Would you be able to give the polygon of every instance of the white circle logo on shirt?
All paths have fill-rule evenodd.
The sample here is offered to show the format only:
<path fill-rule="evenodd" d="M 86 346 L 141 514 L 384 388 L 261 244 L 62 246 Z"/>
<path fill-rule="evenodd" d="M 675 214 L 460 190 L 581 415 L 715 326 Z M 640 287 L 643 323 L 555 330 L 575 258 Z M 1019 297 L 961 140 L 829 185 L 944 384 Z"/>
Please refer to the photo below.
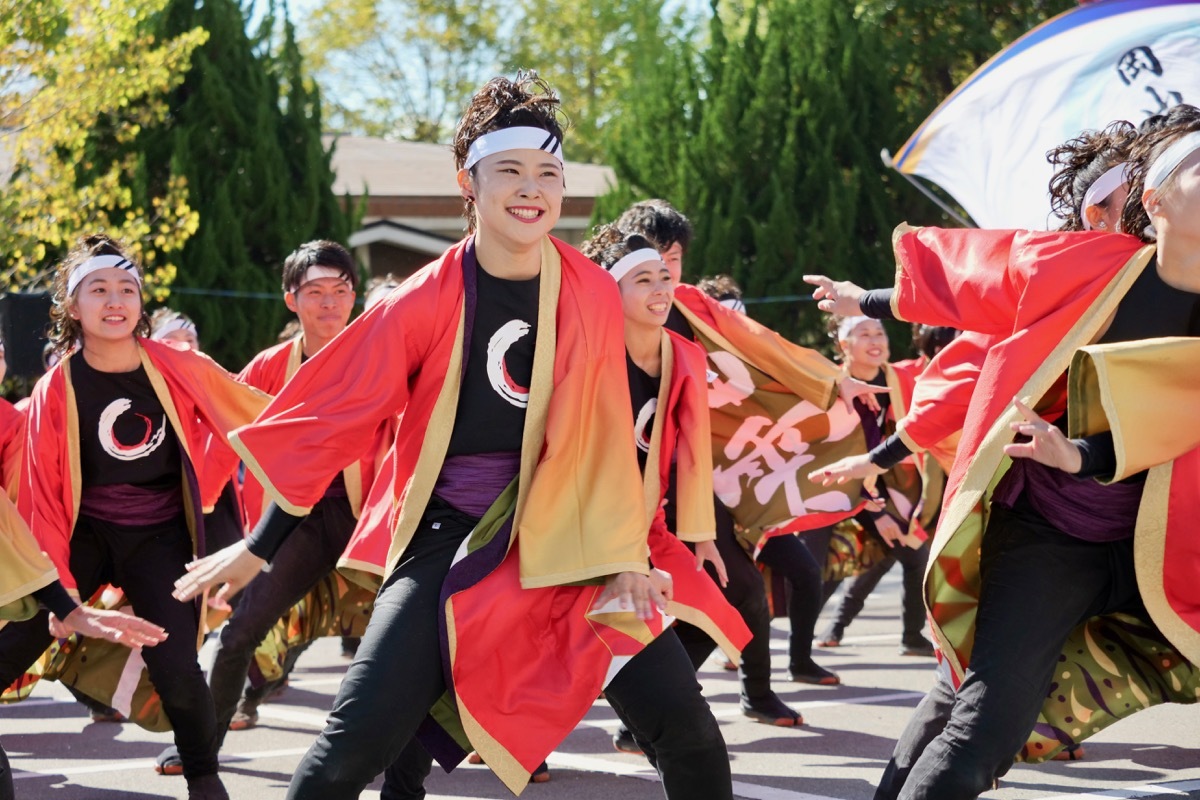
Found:
<path fill-rule="evenodd" d="M 517 408 L 527 408 L 530 390 L 516 383 L 508 372 L 505 360 L 505 356 L 510 347 L 530 332 L 531 325 L 521 320 L 511 320 L 499 328 L 490 339 L 487 348 L 487 373 L 490 384 L 499 396 Z"/>
<path fill-rule="evenodd" d="M 110 403 L 100 415 L 98 432 L 100 445 L 107 454 L 121 461 L 133 461 L 147 456 L 160 446 L 165 439 L 166 427 L 165 423 L 154 432 L 152 420 L 144 415 L 134 412 L 145 424 L 145 431 L 140 441 L 133 444 L 124 444 L 118 440 L 114 429 L 117 419 L 132 407 L 132 403 L 129 399 L 121 398 Z"/>
<path fill-rule="evenodd" d="M 657 405 L 657 398 L 650 398 L 639 411 L 635 420 L 635 441 L 638 449 L 645 453 L 649 453 L 651 443 L 650 438 L 652 434 L 652 425 Z"/>

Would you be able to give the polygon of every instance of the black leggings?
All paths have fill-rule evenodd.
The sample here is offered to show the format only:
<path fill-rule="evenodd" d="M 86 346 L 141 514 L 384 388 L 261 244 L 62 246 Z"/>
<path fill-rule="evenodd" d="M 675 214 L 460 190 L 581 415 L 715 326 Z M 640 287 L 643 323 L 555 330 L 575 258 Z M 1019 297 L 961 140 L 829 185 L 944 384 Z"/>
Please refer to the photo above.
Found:
<path fill-rule="evenodd" d="M 752 640 L 742 649 L 740 671 L 743 698 L 752 699 L 761 698 L 771 692 L 770 613 L 762 574 L 736 536 L 733 519 L 723 504 L 714 498 L 717 531 L 716 546 L 726 567 L 729 584 L 721 589 L 726 599 L 740 614 L 752 634 Z M 789 644 L 789 667 L 802 669 L 810 663 L 813 632 L 822 602 L 821 568 L 797 536 L 787 535 L 773 538 L 765 544 L 758 560 L 786 577 L 790 585 L 788 608 L 791 625 Z M 697 671 L 717 646 L 709 636 L 697 627 L 681 622 L 675 627 Z M 717 577 L 712 564 L 705 565 L 715 582 Z"/>
<path fill-rule="evenodd" d="M 921 547 L 915 549 L 900 545 L 890 546 L 885 557 L 851 580 L 837 608 L 830 630 L 838 638 L 864 608 L 866 600 L 881 580 L 897 562 L 901 563 L 903 572 L 902 615 L 902 642 L 907 645 L 921 643 L 924 638 L 923 633 L 926 618 L 923 591 L 924 576 L 932 540 L 927 540 Z M 835 587 L 842 581 L 832 582 Z"/>
<path fill-rule="evenodd" d="M 15 796 L 12 777 L 11 766 L 1 743 L 0 746 L 0 800 L 14 800 Z"/>
<path fill-rule="evenodd" d="M 875 795 L 876 800 L 936 800 L 977 797 L 1007 770 L 1033 728 L 1059 664 L 1062 647 L 1073 628 L 1093 616 L 1114 612 L 1146 614 L 1138 592 L 1131 538 L 1113 542 L 1088 542 L 1059 531 L 1037 515 L 1024 514 L 994 505 L 981 549 L 981 585 L 971 661 L 963 682 L 956 693 L 947 681 L 939 681 L 917 710 L 898 743 Z"/>
<path fill-rule="evenodd" d="M 788 583 L 788 614 L 790 622 L 789 651 L 789 668 L 792 672 L 803 671 L 812 664 L 811 654 L 815 625 L 824 602 L 822 577 L 824 561 L 819 562 L 797 535 L 786 534 L 770 538 L 763 546 L 759 555 L 759 561 L 776 573 L 783 575 Z"/>
<path fill-rule="evenodd" d="M 171 596 L 175 580 L 185 573 L 185 566 L 192 558 L 191 542 L 183 515 L 170 522 L 146 526 L 120 526 L 87 516 L 80 516 L 71 539 L 70 566 L 82 597 L 87 598 L 106 582 L 121 586 L 137 615 L 168 630 L 169 637 L 158 645 L 142 649 L 142 656 L 171 725 L 187 778 L 217 773 L 217 736 L 213 702 L 197 659 L 198 607 L 196 603 L 181 603 Z M 8 686 L 28 669 L 54 640 L 48 630 L 48 612 L 44 610 L 28 621 L 9 624 L 0 631 L 0 685 Z"/>
<path fill-rule="evenodd" d="M 287 795 L 290 800 L 351 800 L 402 754 L 429 710 L 445 690 L 439 644 L 438 611 L 440 590 L 457 548 L 476 521 L 450 509 L 430 507 L 397 566 L 380 591 L 370 623 L 340 689 L 325 728 L 298 766 Z M 729 759 L 718 727 L 703 697 L 686 655 L 675 636 L 667 632 L 646 648 L 617 675 L 605 690 L 610 703 L 630 721 L 636 735 L 653 744 L 667 797 L 722 800 L 732 797 Z"/>
<path fill-rule="evenodd" d="M 241 593 L 235 610 L 219 636 L 210 677 L 210 684 L 216 713 L 219 744 L 223 739 L 243 693 L 249 668 L 256 648 L 280 618 L 334 568 L 354 529 L 355 521 L 349 502 L 345 497 L 327 497 L 322 499 L 275 553 L 268 568 L 256 576 Z"/>

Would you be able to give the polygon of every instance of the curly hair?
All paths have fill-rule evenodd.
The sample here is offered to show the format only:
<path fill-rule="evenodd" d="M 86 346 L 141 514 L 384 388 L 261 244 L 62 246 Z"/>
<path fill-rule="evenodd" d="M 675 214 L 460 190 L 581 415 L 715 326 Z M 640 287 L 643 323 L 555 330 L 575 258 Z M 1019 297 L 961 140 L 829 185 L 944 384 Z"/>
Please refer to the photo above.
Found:
<path fill-rule="evenodd" d="M 1147 231 L 1151 221 L 1141 202 L 1146 173 L 1157 157 L 1181 137 L 1200 130 L 1200 108 L 1182 103 L 1173 107 L 1165 114 L 1152 117 L 1143 122 L 1129 155 L 1127 173 L 1129 189 L 1129 195 L 1122 213 L 1121 230 L 1152 242 L 1153 238 Z M 1168 177 L 1161 190 L 1172 186 L 1172 178 Z"/>
<path fill-rule="evenodd" d="M 466 162 L 470 146 L 484 134 L 512 127 L 536 127 L 553 134 L 562 142 L 569 122 L 553 89 L 533 71 L 520 70 L 514 79 L 496 77 L 490 80 L 472 96 L 458 123 L 452 145 L 452 152 L 456 169 L 462 169 Z M 466 199 L 464 210 L 469 232 L 475 229 L 474 200 Z"/>
<path fill-rule="evenodd" d="M 1052 212 L 1064 222 L 1059 229 L 1065 231 L 1081 231 L 1085 229 L 1083 217 L 1085 195 L 1092 184 L 1111 168 L 1126 161 L 1137 133 L 1133 125 L 1125 121 L 1116 121 L 1100 131 L 1088 131 L 1049 151 L 1046 159 L 1058 168 L 1049 184 Z M 1109 200 L 1105 199 L 1099 205 L 1106 207 Z"/>
<path fill-rule="evenodd" d="M 624 230 L 635 232 L 652 239 L 660 243 L 660 251 L 668 250 L 677 242 L 686 253 L 693 236 L 693 227 L 686 216 L 664 199 L 649 199 L 631 205 L 619 218 L 616 224 Z"/>
<path fill-rule="evenodd" d="M 57 266 L 52 286 L 51 326 L 48 337 L 55 353 L 62 356 L 83 339 L 83 330 L 79 321 L 71 317 L 70 310 L 75 298 L 67 296 L 67 288 L 70 276 L 75 268 L 94 256 L 117 255 L 135 264 L 139 280 L 143 277 L 142 267 L 131 259 L 122 243 L 103 234 L 94 234 L 80 239 L 75 246 Z M 139 319 L 134 331 L 134 337 L 149 337 L 151 328 L 150 319 L 142 300 Z"/>
<path fill-rule="evenodd" d="M 732 300 L 742 300 L 743 294 L 741 287 L 731 276 L 724 274 L 719 274 L 714 276 L 702 278 L 695 287 L 719 301 Z"/>
<path fill-rule="evenodd" d="M 607 270 L 623 257 L 637 250 L 644 249 L 659 250 L 655 243 L 648 238 L 638 233 L 628 233 L 612 223 L 595 227 L 592 236 L 580 245 L 580 251 L 590 260 Z"/>

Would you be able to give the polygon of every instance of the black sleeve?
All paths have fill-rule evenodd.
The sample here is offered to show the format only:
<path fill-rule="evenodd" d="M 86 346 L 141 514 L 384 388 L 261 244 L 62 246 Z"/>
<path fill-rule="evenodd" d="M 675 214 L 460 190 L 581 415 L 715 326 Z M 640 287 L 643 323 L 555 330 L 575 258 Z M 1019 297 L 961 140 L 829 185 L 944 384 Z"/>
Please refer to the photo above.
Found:
<path fill-rule="evenodd" d="M 1114 444 L 1111 432 L 1103 432 L 1079 439 L 1070 440 L 1080 451 L 1082 459 L 1081 469 L 1075 476 L 1079 478 L 1093 478 L 1103 480 L 1109 480 L 1115 475 L 1117 464 Z"/>
<path fill-rule="evenodd" d="M 898 434 L 893 433 L 873 449 L 869 454 L 869 460 L 875 466 L 885 470 L 889 470 L 904 459 L 912 455 L 912 451 L 901 439 Z"/>
<path fill-rule="evenodd" d="M 860 307 L 863 315 L 871 318 L 883 320 L 892 320 L 896 319 L 891 306 L 891 302 L 894 291 L 892 288 L 867 290 L 860 300 Z"/>
<path fill-rule="evenodd" d="M 60 620 L 64 619 L 79 606 L 59 581 L 56 580 L 50 584 L 33 592 L 32 595 L 38 602 L 44 606 Z"/>
<path fill-rule="evenodd" d="M 269 562 L 286 539 L 301 523 L 306 517 L 292 515 L 282 509 L 272 501 L 255 527 L 248 535 L 245 541 L 248 550 L 255 555 Z"/>

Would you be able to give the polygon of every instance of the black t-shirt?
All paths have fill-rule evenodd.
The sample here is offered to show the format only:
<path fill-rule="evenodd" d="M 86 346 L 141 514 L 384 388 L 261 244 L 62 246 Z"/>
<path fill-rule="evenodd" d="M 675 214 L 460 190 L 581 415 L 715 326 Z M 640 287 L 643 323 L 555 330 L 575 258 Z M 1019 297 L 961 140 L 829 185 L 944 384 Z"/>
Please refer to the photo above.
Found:
<path fill-rule="evenodd" d="M 664 324 L 667 329 L 682 336 L 690 341 L 694 341 L 696 337 L 694 332 L 684 314 L 680 311 L 678 307 L 672 304 L 667 319 Z"/>
<path fill-rule="evenodd" d="M 476 266 L 478 300 L 471 329 L 466 373 L 461 387 L 454 427 L 447 454 L 451 456 L 483 453 L 520 451 L 531 379 L 537 324 L 540 277 L 524 280 L 504 280 L 490 275 L 481 267 Z"/>
<path fill-rule="evenodd" d="M 888 413 L 890 408 L 890 393 L 879 393 L 874 396 L 880 408 L 878 412 L 870 410 L 864 401 L 860 398 L 854 399 L 854 407 L 862 422 L 868 449 L 872 449 L 883 441 L 886 435 Z M 886 371 L 881 368 L 873 379 L 864 382 L 876 386 L 887 386 L 887 378 Z"/>
<path fill-rule="evenodd" d="M 71 360 L 71 377 L 79 420 L 82 482 L 85 486 L 125 484 L 153 488 L 170 488 L 179 485 L 182 472 L 181 453 L 177 437 L 142 365 L 132 372 L 112 373 L 96 371 L 81 355 Z"/>
<path fill-rule="evenodd" d="M 1200 316 L 1197 312 L 1200 301 L 1200 295 L 1182 291 L 1169 286 L 1158 275 L 1156 256 L 1145 268 L 1120 302 L 1112 323 L 1099 341 L 1103 344 L 1169 336 L 1197 336 L 1200 332 L 1197 326 Z"/>
<path fill-rule="evenodd" d="M 627 373 L 632 404 L 636 450 L 641 470 L 645 473 L 657 407 L 661 378 L 651 376 L 636 365 L 627 353 Z"/>

